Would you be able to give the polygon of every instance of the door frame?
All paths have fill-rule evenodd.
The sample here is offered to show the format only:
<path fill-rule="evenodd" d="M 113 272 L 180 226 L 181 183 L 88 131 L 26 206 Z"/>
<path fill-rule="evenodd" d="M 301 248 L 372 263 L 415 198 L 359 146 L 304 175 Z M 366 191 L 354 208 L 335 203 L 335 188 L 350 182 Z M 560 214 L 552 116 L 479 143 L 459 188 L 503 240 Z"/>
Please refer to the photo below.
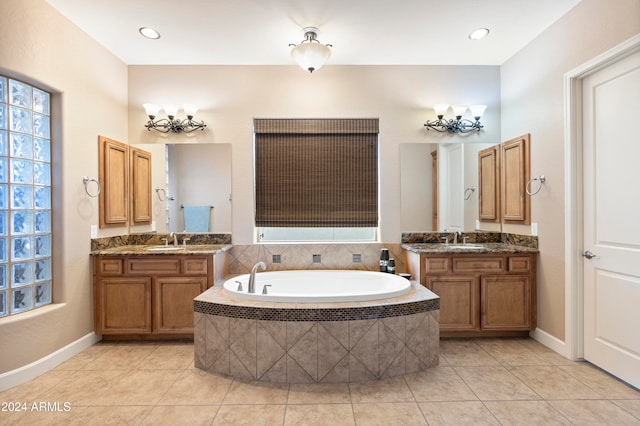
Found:
<path fill-rule="evenodd" d="M 565 102 L 564 115 L 565 203 L 565 344 L 563 355 L 573 360 L 581 359 L 584 355 L 584 323 L 583 316 L 584 308 L 583 299 L 584 293 L 583 258 L 581 254 L 584 248 L 583 233 L 583 170 L 582 166 L 583 150 L 582 127 L 582 83 L 584 78 L 630 55 L 640 51 L 640 33 L 565 74 L 564 79 L 564 98 Z"/>

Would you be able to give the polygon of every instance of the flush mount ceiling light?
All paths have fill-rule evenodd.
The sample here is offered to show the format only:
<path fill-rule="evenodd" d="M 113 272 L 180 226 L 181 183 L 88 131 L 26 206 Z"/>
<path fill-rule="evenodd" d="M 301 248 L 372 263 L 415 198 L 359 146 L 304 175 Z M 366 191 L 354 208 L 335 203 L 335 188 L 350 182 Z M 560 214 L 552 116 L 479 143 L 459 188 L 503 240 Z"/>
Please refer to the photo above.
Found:
<path fill-rule="evenodd" d="M 159 39 L 160 37 L 160 33 L 152 28 L 146 27 L 143 27 L 139 28 L 139 33 L 143 36 L 149 39 Z"/>
<path fill-rule="evenodd" d="M 320 69 L 331 56 L 331 52 L 330 47 L 334 47 L 330 44 L 321 44 L 317 39 L 318 29 L 314 27 L 307 27 L 303 29 L 305 39 L 299 44 L 288 44 L 294 48 L 291 51 L 291 56 L 299 65 L 303 69 L 313 73 L 313 71 Z"/>
<path fill-rule="evenodd" d="M 172 132 L 173 133 L 189 133 L 199 129 L 203 131 L 206 125 L 203 121 L 200 122 L 192 121 L 198 109 L 196 105 L 184 105 L 183 110 L 188 118 L 181 120 L 175 117 L 179 109 L 179 107 L 173 105 L 165 106 L 164 110 L 168 118 L 159 119 L 154 121 L 161 108 L 160 106 L 153 104 L 143 104 L 144 108 L 150 120 L 144 125 L 149 131 L 154 130 L 164 133 Z"/>
<path fill-rule="evenodd" d="M 489 29 L 485 28 L 479 28 L 469 33 L 468 38 L 471 40 L 479 40 L 486 37 L 489 33 Z"/>
<path fill-rule="evenodd" d="M 455 118 L 445 120 L 444 116 L 449 108 L 449 104 L 437 104 L 434 107 L 438 120 L 434 121 L 427 121 L 424 125 L 429 130 L 435 130 L 439 132 L 460 133 L 467 133 L 473 131 L 480 131 L 484 126 L 479 122 L 486 108 L 486 105 L 473 105 L 468 107 L 465 105 L 452 105 Z M 470 110 L 475 121 L 461 118 L 468 108 Z"/>

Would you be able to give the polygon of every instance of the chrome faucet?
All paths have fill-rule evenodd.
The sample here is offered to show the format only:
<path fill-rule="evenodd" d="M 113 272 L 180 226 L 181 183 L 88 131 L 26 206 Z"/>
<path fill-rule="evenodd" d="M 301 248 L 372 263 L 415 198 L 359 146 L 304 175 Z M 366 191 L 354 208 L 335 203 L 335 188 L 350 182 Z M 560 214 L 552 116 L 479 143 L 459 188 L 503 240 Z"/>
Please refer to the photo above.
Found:
<path fill-rule="evenodd" d="M 460 231 L 456 231 L 454 234 L 454 244 L 458 244 L 459 238 L 462 239 L 462 232 Z"/>
<path fill-rule="evenodd" d="M 178 245 L 177 236 L 174 231 L 169 234 L 169 238 L 173 238 L 173 245 L 176 246 Z"/>
<path fill-rule="evenodd" d="M 248 293 L 255 293 L 255 277 L 258 267 L 261 267 L 262 270 L 266 270 L 266 266 L 264 262 L 260 261 L 261 262 L 256 263 L 253 267 L 249 277 L 248 288 Z"/>

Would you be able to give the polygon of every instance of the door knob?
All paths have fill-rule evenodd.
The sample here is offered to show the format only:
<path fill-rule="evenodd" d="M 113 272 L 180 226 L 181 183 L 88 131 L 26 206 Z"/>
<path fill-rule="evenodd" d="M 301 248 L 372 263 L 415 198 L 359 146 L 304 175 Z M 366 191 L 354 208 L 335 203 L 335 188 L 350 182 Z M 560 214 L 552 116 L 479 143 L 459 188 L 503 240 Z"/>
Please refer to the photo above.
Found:
<path fill-rule="evenodd" d="M 596 257 L 596 255 L 589 251 L 585 251 L 582 255 L 584 257 L 588 259 L 591 259 Z"/>

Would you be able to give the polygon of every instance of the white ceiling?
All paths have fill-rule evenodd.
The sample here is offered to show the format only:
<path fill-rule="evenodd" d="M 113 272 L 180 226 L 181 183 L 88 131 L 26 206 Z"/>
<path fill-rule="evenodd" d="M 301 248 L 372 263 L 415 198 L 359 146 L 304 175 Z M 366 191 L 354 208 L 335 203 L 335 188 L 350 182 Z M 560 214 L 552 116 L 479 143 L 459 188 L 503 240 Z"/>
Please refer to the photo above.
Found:
<path fill-rule="evenodd" d="M 318 41 L 333 44 L 331 60 L 326 64 L 357 65 L 500 65 L 546 29 L 577 4 L 579 0 L 277 0 L 45 0 L 127 64 L 285 65 L 294 63 L 289 55 L 289 43 L 299 43 L 303 38 L 302 27 L 313 26 L 320 28 Z M 488 27 L 492 33 L 481 41 L 469 41 L 468 32 L 480 27 Z M 148 40 L 139 35 L 138 29 L 143 26 L 152 27 L 161 33 L 160 40 Z"/>

